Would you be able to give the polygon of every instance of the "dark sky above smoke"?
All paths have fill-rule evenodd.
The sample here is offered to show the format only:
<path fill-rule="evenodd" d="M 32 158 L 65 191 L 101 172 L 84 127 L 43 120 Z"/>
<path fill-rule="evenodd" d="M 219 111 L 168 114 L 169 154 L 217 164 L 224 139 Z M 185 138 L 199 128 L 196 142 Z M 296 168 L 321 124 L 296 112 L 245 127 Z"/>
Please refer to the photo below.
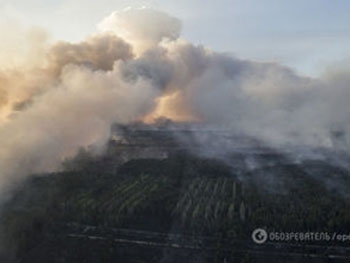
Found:
<path fill-rule="evenodd" d="M 144 119 L 150 120 L 154 117 L 168 117 L 177 120 L 194 120 L 256 137 L 275 147 L 282 147 L 286 145 L 335 148 L 334 133 L 342 140 L 341 146 L 346 148 L 349 144 L 350 108 L 348 104 L 350 97 L 350 76 L 345 68 L 330 72 L 317 79 L 300 76 L 291 69 L 276 63 L 262 63 L 240 59 L 200 46 L 194 45 L 180 37 L 181 21 L 167 14 L 149 9 L 133 9 L 122 12 L 114 12 L 99 23 L 98 32 L 77 43 L 59 42 L 49 45 L 44 31 L 35 28 L 28 32 L 18 27 L 16 36 L 27 43 L 24 48 L 12 54 L 7 54 L 13 63 L 0 62 L 0 136 L 1 140 L 0 157 L 0 188 L 30 173 L 48 171 L 57 169 L 63 158 L 74 155 L 80 147 L 95 144 L 102 148 L 109 136 L 110 125 L 115 122 L 126 123 Z"/>

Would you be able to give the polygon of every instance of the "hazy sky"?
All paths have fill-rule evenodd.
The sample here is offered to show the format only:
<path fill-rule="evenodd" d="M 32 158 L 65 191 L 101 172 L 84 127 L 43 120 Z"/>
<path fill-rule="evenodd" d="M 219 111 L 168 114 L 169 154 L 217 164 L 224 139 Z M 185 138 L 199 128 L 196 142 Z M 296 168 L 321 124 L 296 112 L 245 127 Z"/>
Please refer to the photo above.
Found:
<path fill-rule="evenodd" d="M 213 1 L 205 0 L 168 0 L 136 1 L 114 0 L 0 0 L 0 14 L 3 21 L 7 17 L 12 17 L 27 25 L 38 25 L 47 28 L 51 34 L 53 39 L 61 39 L 77 41 L 96 29 L 96 24 L 113 11 L 129 7 L 153 7 L 167 12 L 181 19 L 183 23 L 183 36 L 190 41 L 208 46 L 216 50 L 232 53 L 242 58 L 261 60 L 277 61 L 295 68 L 300 72 L 311 75 L 319 74 L 328 66 L 348 59 L 350 52 L 350 1 L 346 0 L 220 0 Z"/>

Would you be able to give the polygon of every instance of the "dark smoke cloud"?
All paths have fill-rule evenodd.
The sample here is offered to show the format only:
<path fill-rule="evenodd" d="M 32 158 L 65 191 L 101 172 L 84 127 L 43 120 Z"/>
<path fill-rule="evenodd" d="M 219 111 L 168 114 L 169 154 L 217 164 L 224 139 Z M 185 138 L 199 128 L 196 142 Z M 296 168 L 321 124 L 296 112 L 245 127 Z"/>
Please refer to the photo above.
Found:
<path fill-rule="evenodd" d="M 60 42 L 54 45 L 49 51 L 49 65 L 55 74 L 59 75 L 63 67 L 68 64 L 75 64 L 89 66 L 95 70 L 102 70 L 107 71 L 112 69 L 115 61 L 120 60 L 127 60 L 133 57 L 131 46 L 121 39 L 112 35 L 97 35 L 87 39 L 81 43 L 75 44 L 67 42 Z"/>

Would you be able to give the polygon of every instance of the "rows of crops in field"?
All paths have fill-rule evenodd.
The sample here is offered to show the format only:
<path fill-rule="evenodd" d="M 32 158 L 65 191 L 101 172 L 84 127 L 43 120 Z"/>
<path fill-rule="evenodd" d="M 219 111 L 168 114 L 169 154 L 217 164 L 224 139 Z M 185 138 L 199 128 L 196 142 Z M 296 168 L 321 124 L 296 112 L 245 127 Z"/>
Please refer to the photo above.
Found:
<path fill-rule="evenodd" d="M 237 219 L 244 220 L 246 211 L 245 207 L 238 190 L 239 188 L 236 182 L 232 178 L 226 177 L 206 177 L 208 178 L 199 177 L 192 180 L 192 182 L 184 190 L 179 200 L 174 209 L 173 214 L 180 218 L 183 225 L 189 226 L 193 230 L 206 230 L 210 231 L 229 222 Z"/>
<path fill-rule="evenodd" d="M 150 206 L 153 200 L 161 197 L 162 192 L 166 186 L 168 178 L 160 176 L 153 176 L 146 174 L 142 174 L 137 177 L 132 177 L 121 181 L 109 187 L 109 189 L 104 188 L 104 191 L 83 191 L 66 202 L 66 208 L 67 214 L 71 213 L 71 217 L 75 220 L 82 222 L 93 224 L 97 222 L 112 225 L 118 225 L 128 218 Z"/>

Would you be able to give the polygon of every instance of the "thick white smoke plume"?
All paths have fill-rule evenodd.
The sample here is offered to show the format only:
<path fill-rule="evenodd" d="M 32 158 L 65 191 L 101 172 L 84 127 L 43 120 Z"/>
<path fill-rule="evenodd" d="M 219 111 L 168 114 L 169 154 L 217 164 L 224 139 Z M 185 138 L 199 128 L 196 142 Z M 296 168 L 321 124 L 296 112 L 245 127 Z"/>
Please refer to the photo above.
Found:
<path fill-rule="evenodd" d="M 138 54 L 141 54 L 145 51 L 158 45 L 163 39 L 174 40 L 180 37 L 181 29 L 181 23 L 177 18 L 171 17 L 165 13 L 159 12 L 155 12 L 154 10 L 145 8 L 141 9 L 127 9 L 122 12 L 116 11 L 102 21 L 98 26 L 99 31 L 115 34 L 121 37 L 133 46 L 134 51 Z"/>
<path fill-rule="evenodd" d="M 127 123 L 137 120 L 150 120 L 162 116 L 177 120 L 195 121 L 226 128 L 236 133 L 246 134 L 258 138 L 275 147 L 293 146 L 304 146 L 348 149 L 350 141 L 350 108 L 348 104 L 350 97 L 350 75 L 345 71 L 335 73 L 316 79 L 299 76 L 290 69 L 274 63 L 260 63 L 238 59 L 225 54 L 217 53 L 201 46 L 195 46 L 180 38 L 180 21 L 163 13 L 148 9 L 115 12 L 100 23 L 98 33 L 79 43 L 60 42 L 49 46 L 43 34 L 25 40 L 33 44 L 33 49 L 40 47 L 41 52 L 37 52 L 35 58 L 28 56 L 28 60 L 14 67 L 2 60 L 0 74 L 0 136 L 1 140 L 0 157 L 0 188 L 3 189 L 27 174 L 57 169 L 64 158 L 75 154 L 80 147 L 95 144 L 102 147 L 108 138 L 111 124 L 115 122 Z"/>

